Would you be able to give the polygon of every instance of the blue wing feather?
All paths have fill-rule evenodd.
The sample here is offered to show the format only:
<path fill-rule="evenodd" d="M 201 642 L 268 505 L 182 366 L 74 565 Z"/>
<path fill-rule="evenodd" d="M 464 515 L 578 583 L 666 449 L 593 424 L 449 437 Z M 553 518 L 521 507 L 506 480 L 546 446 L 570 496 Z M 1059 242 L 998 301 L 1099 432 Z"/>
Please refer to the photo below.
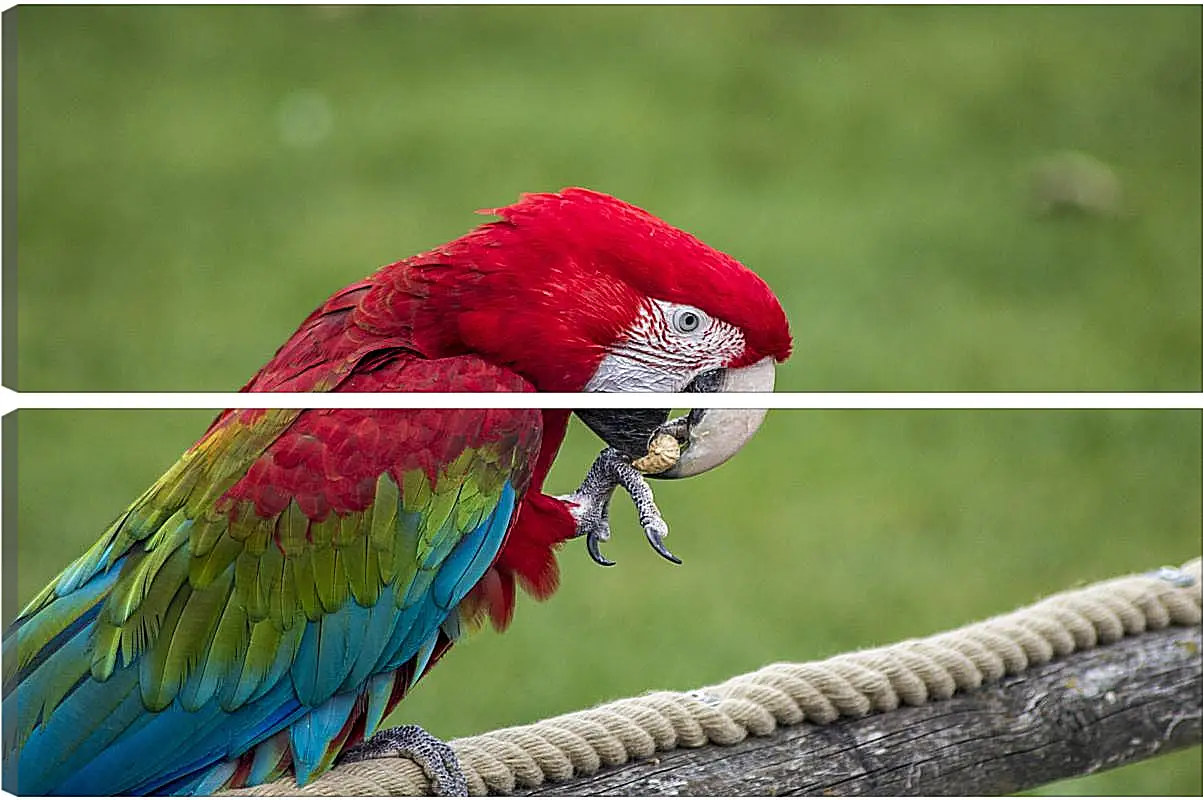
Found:
<path fill-rule="evenodd" d="M 354 654 L 356 658 L 336 692 L 346 692 L 360 689 L 374 672 L 380 657 L 391 638 L 391 634 L 398 621 L 398 612 L 395 605 L 395 590 L 390 586 L 381 591 L 377 604 L 370 608 L 367 621 L 363 628 L 362 642 Z"/>
<path fill-rule="evenodd" d="M 345 726 L 357 700 L 357 694 L 345 693 L 333 697 L 291 725 L 289 732 L 298 784 L 304 784 L 309 780 L 313 771 L 326 757 L 331 743 L 339 734 Z"/>
<path fill-rule="evenodd" d="M 377 731 L 388 710 L 388 702 L 391 696 L 397 677 L 395 672 L 391 671 L 374 675 L 369 681 L 365 691 L 366 701 L 365 723 L 364 738 L 369 738 Z"/>
<path fill-rule="evenodd" d="M 443 564 L 433 585 L 433 596 L 437 605 L 446 610 L 452 609 L 465 597 L 467 593 L 484 575 L 497 556 L 514 510 L 515 494 L 508 481 L 504 486 L 497 506 L 487 518 L 459 542 Z"/>

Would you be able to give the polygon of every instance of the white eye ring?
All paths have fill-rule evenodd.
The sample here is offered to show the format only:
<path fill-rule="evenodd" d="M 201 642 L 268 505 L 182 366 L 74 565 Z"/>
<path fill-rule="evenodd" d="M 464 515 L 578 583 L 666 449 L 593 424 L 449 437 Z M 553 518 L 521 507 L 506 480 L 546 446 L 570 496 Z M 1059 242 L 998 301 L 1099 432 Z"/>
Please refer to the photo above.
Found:
<path fill-rule="evenodd" d="M 673 314 L 672 319 L 673 328 L 680 334 L 692 334 L 709 327 L 710 321 L 709 317 L 701 310 L 689 307 L 678 308 Z"/>

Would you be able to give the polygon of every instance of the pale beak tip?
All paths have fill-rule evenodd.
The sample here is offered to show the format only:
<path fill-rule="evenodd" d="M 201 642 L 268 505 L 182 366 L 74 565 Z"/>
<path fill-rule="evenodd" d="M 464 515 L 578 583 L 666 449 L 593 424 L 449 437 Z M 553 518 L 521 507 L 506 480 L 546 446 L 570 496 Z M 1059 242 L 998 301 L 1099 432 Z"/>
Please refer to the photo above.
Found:
<path fill-rule="evenodd" d="M 747 443 L 758 429 L 767 413 L 766 409 L 710 409 L 690 428 L 688 446 L 673 467 L 655 476 L 662 478 L 680 478 L 693 476 L 717 467 L 731 458 Z M 719 391 L 728 392 L 772 392 L 775 384 L 775 364 L 770 356 L 746 367 L 726 370 L 723 384 Z"/>

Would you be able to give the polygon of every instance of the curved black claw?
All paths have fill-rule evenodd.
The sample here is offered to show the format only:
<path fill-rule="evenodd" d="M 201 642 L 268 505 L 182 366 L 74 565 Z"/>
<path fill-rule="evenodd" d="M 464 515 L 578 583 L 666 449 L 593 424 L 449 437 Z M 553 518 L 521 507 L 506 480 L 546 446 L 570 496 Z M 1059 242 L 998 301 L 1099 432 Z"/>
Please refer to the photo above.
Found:
<path fill-rule="evenodd" d="M 586 538 L 586 545 L 588 553 L 593 560 L 598 564 L 604 567 L 614 566 L 616 562 L 608 559 L 600 553 L 600 542 L 602 539 L 594 533 L 589 533 Z"/>
<path fill-rule="evenodd" d="M 651 546 L 661 557 L 675 564 L 683 563 L 664 546 L 663 539 L 668 533 L 668 527 L 655 504 L 652 492 L 643 475 L 636 469 L 614 448 L 607 448 L 596 458 L 578 490 L 562 498 L 572 504 L 572 514 L 577 524 L 576 536 L 585 536 L 588 555 L 600 566 L 612 566 L 616 563 L 608 559 L 600 552 L 600 544 L 611 537 L 608 516 L 609 505 L 615 489 L 620 486 L 628 492 L 638 511 L 641 525 Z"/>
<path fill-rule="evenodd" d="M 665 559 L 676 564 L 681 565 L 682 561 L 665 547 L 663 540 L 663 534 L 650 527 L 645 528 L 646 537 L 655 552 Z"/>

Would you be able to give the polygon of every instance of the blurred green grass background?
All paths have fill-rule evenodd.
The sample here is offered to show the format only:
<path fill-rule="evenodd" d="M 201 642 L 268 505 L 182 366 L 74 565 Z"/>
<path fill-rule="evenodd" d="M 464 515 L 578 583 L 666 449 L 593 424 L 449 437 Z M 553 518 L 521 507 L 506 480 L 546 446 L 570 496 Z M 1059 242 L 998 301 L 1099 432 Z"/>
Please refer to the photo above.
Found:
<path fill-rule="evenodd" d="M 781 388 L 793 390 L 1200 390 L 1200 340 L 1200 10 L 1196 8 L 824 8 L 22 7 L 18 13 L 19 383 L 22 389 L 222 390 L 240 386 L 321 299 L 376 267 L 445 241 L 480 221 L 470 211 L 512 202 L 521 192 L 587 185 L 641 205 L 755 267 L 779 293 L 797 335 L 797 357 L 781 373 Z M 1041 215 L 1038 200 L 1080 193 L 1064 214 Z"/>
<path fill-rule="evenodd" d="M 521 192 L 585 184 L 639 204 L 752 265 L 776 288 L 792 321 L 798 353 L 779 373 L 788 390 L 1200 390 L 1200 10 L 1196 8 L 19 8 L 18 15 L 18 380 L 24 390 L 224 390 L 240 386 L 323 297 L 380 265 L 447 240 L 479 221 L 469 211 L 510 202 Z M 675 569 L 649 553 L 625 504 L 616 510 L 615 569 L 598 570 L 577 547 L 563 554 L 564 587 L 550 603 L 522 602 L 510 632 L 478 635 L 452 653 L 403 706 L 404 716 L 446 737 L 478 732 L 660 687 L 691 688 L 780 659 L 810 659 L 945 629 L 1027 603 L 1054 590 L 1199 555 L 1203 512 L 1199 413 L 776 412 L 742 457 L 711 476 L 656 488 L 686 566 Z M 19 590 L 24 600 L 73 557 L 205 428 L 210 412 L 19 412 Z M 1198 750 L 1046 789 L 1058 793 L 1199 794 Z M 552 474 L 551 491 L 572 489 L 598 446 L 577 428 Z M 1064 213 L 1041 214 L 1041 201 L 1085 191 Z"/>

